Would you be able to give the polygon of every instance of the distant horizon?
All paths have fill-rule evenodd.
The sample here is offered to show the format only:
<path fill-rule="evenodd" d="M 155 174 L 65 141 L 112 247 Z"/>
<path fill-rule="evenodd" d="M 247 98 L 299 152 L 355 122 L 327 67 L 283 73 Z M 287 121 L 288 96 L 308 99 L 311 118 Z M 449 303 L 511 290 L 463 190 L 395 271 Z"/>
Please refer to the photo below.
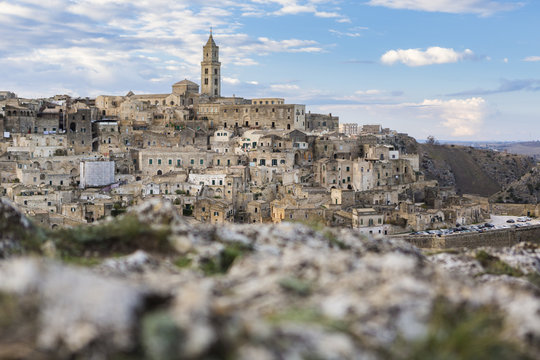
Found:
<path fill-rule="evenodd" d="M 3 69 L 2 87 L 23 97 L 32 98 L 60 94 L 94 98 L 99 95 L 135 93 L 168 93 L 173 83 L 186 78 L 200 84 L 201 51 L 212 27 L 222 63 L 222 95 L 251 98 L 264 97 L 283 97 L 289 103 L 305 104 L 311 112 L 336 114 L 343 123 L 380 124 L 420 139 L 430 136 L 460 141 L 532 141 L 540 135 L 540 116 L 537 110 L 537 99 L 540 88 L 540 73 L 540 56 L 535 35 L 540 33 L 540 3 L 531 1 L 487 0 L 432 0 L 427 6 L 424 0 L 291 0 L 244 0 L 240 2 L 163 0 L 159 4 L 113 0 L 97 5 L 92 0 L 56 0 L 52 3 L 20 0 L 15 4 L 0 2 L 0 65 Z"/>

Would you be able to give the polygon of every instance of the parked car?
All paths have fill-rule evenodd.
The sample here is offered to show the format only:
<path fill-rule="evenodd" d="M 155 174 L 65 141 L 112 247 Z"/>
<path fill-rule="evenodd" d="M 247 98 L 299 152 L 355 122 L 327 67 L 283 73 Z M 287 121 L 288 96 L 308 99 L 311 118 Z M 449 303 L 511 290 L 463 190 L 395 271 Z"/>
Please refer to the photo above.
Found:
<path fill-rule="evenodd" d="M 505 222 L 510 223 L 514 223 L 516 222 L 512 219 L 509 219 Z"/>

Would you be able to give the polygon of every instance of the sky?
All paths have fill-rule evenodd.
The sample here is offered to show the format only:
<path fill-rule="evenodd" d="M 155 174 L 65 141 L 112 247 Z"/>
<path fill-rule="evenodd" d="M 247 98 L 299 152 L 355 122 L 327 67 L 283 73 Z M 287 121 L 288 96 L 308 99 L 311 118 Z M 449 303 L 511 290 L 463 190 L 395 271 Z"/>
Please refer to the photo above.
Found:
<path fill-rule="evenodd" d="M 540 140 L 540 1 L 534 0 L 143 0 L 0 0 L 0 90 L 13 91 L 22 97 L 47 97 L 59 94 L 76 96 L 123 95 L 131 91 L 135 93 L 170 93 L 172 84 L 185 78 L 200 83 L 200 66 L 202 50 L 212 27 L 215 40 L 219 47 L 222 66 L 222 95 L 247 97 L 284 97 L 287 103 L 306 104 L 308 111 L 338 115 L 341 123 L 380 124 L 423 140 L 430 135 L 442 140 L 492 141 L 499 140 Z"/>

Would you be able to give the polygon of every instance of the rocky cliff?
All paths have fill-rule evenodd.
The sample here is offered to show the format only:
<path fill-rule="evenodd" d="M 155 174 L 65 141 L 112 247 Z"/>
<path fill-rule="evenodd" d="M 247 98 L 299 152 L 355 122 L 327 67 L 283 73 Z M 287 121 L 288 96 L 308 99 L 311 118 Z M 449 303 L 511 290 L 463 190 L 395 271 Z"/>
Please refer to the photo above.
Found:
<path fill-rule="evenodd" d="M 7 202 L 2 204 L 0 220 L 8 216 L 24 236 L 3 236 L 6 222 L 0 223 L 3 243 L 11 244 L 0 262 L 0 359 L 395 359 L 533 359 L 540 351 L 540 249 L 535 244 L 521 244 L 512 248 L 425 253 L 400 240 L 366 238 L 351 230 L 315 229 L 301 224 L 208 226 L 188 224 L 167 202 L 152 200 L 120 217 L 92 226 L 39 233 L 29 239 L 25 219 Z"/>
<path fill-rule="evenodd" d="M 535 166 L 520 178 L 504 187 L 503 190 L 493 195 L 491 199 L 496 202 L 517 203 L 537 204 L 540 199 L 540 166 Z"/>
<path fill-rule="evenodd" d="M 425 173 L 427 179 L 437 180 L 441 186 L 450 186 L 455 187 L 458 193 L 490 196 L 498 192 L 530 171 L 535 164 L 534 159 L 526 156 L 502 153 L 493 151 L 453 145 L 423 144 L 418 144 L 418 151 L 420 155 L 421 170 Z"/>

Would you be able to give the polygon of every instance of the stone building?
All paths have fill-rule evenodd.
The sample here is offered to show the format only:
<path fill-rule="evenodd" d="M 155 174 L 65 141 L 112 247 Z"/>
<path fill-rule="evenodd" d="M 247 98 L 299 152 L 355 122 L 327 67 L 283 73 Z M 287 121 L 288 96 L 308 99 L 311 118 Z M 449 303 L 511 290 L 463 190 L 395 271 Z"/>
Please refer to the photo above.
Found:
<path fill-rule="evenodd" d="M 105 186 L 111 184 L 115 181 L 115 163 L 112 161 L 81 161 L 80 166 L 80 187 L 84 189 L 84 188 L 89 187 L 96 187 Z"/>
<path fill-rule="evenodd" d="M 66 120 L 67 130 L 66 129 L 67 137 L 67 148 L 69 153 L 78 155 L 81 154 L 90 154 L 92 151 L 92 144 L 93 138 L 92 134 L 91 111 L 90 109 L 76 109 L 78 110 L 68 112 Z"/>
<path fill-rule="evenodd" d="M 350 136 L 354 135 L 358 135 L 359 131 L 358 132 L 359 125 L 356 123 L 342 123 L 344 124 L 339 124 L 339 132 L 344 134 L 345 135 Z"/>
<path fill-rule="evenodd" d="M 309 131 L 339 131 L 339 117 L 333 116 L 330 114 L 327 115 L 323 114 L 316 114 L 309 112 L 306 116 L 306 125 L 305 129 Z"/>
<path fill-rule="evenodd" d="M 219 48 L 213 40 L 212 32 L 210 36 L 206 44 L 203 48 L 203 60 L 201 63 L 201 93 L 211 97 L 221 97 L 221 64 L 219 61 Z"/>
<path fill-rule="evenodd" d="M 31 133 L 35 125 L 36 115 L 34 111 L 23 106 L 15 105 L 5 105 L 4 110 L 4 120 L 3 127 L 4 131 L 12 133 Z"/>

